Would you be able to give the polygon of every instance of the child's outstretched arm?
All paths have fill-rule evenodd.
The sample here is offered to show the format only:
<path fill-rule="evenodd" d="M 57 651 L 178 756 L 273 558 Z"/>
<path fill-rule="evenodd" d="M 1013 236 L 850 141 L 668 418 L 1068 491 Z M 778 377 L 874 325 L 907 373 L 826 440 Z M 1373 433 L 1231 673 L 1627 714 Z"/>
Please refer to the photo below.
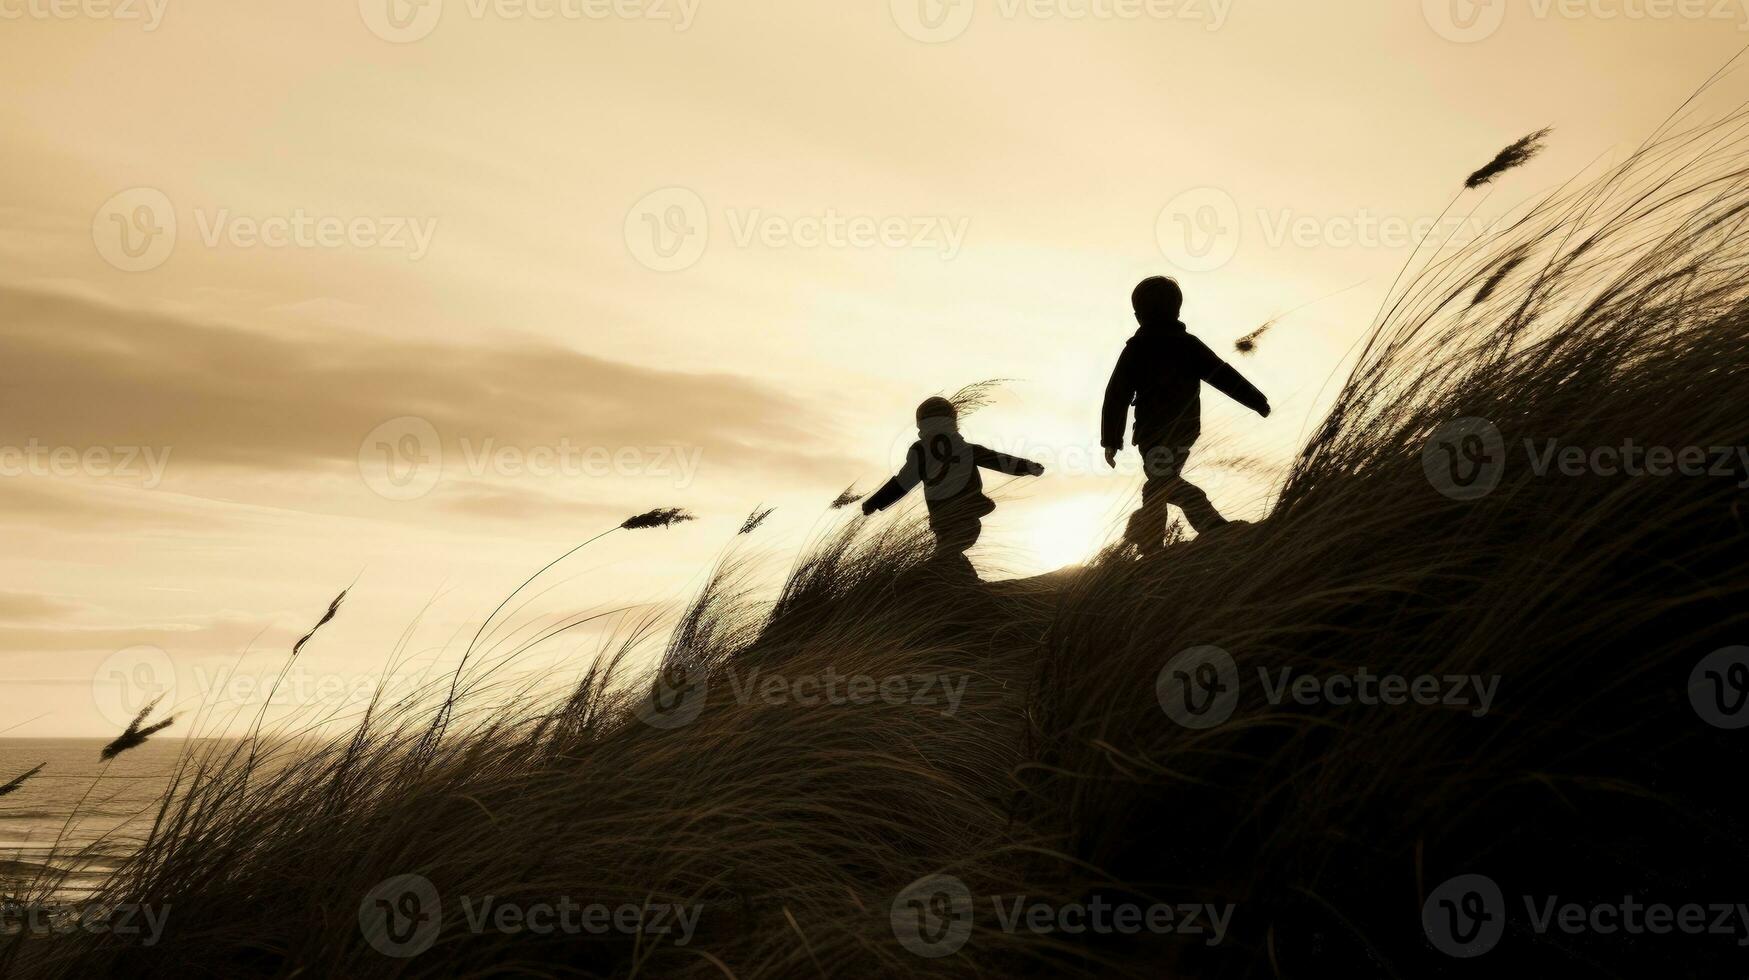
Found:
<path fill-rule="evenodd" d="M 1005 454 L 974 444 L 972 447 L 975 465 L 988 469 L 1016 476 L 1041 476 L 1044 472 L 1043 465 L 1030 460 Z"/>
<path fill-rule="evenodd" d="M 862 502 L 862 513 L 868 515 L 883 510 L 900 500 L 921 481 L 922 451 L 920 445 L 914 445 L 907 454 L 906 461 L 901 470 Z"/>
<path fill-rule="evenodd" d="M 1233 400 L 1267 418 L 1272 413 L 1267 397 L 1229 364 L 1199 340 L 1194 343 L 1204 362 L 1202 376 L 1205 381 Z"/>
<path fill-rule="evenodd" d="M 1237 402 L 1265 417 L 1271 415 L 1271 408 L 1266 396 L 1228 364 L 1222 361 L 1205 380 L 1213 386 Z"/>

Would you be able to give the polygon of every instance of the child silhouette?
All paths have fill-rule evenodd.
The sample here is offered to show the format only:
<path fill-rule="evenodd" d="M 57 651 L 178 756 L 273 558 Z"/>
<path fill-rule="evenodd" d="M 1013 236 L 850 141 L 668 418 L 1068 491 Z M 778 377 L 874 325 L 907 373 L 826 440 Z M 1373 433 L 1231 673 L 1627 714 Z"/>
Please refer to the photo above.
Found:
<path fill-rule="evenodd" d="M 1041 464 L 995 451 L 966 441 L 959 431 L 957 410 L 949 399 L 933 396 L 918 406 L 916 417 L 920 439 L 909 448 L 902 469 L 862 504 L 864 515 L 883 510 L 902 499 L 918 482 L 923 484 L 931 528 L 937 539 L 938 556 L 960 556 L 977 541 L 981 533 L 981 519 L 995 509 L 995 504 L 984 494 L 979 467 L 1017 476 L 1040 476 L 1045 470 Z"/>

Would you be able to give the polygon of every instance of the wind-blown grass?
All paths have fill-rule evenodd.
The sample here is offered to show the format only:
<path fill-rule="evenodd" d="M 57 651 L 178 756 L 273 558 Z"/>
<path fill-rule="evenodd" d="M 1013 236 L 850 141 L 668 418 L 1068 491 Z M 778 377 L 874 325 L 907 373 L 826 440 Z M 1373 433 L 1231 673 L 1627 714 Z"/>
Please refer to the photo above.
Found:
<path fill-rule="evenodd" d="M 19 790 L 29 780 L 43 771 L 46 767 L 46 763 L 37 766 L 27 771 L 4 784 L 0 784 L 0 798 L 9 795 Z"/>
<path fill-rule="evenodd" d="M 1466 189 L 1475 189 L 1491 183 L 1503 174 L 1525 164 L 1542 151 L 1544 141 L 1553 130 L 1546 127 L 1518 140 L 1503 149 L 1488 163 L 1470 175 L 1465 182 Z"/>
<path fill-rule="evenodd" d="M 154 735 L 172 726 L 176 720 L 173 716 L 149 725 L 144 722 L 156 708 L 160 701 L 154 700 L 139 711 L 136 716 L 122 733 L 103 748 L 100 754 L 103 761 L 109 761 L 124 753 L 142 745 Z"/>

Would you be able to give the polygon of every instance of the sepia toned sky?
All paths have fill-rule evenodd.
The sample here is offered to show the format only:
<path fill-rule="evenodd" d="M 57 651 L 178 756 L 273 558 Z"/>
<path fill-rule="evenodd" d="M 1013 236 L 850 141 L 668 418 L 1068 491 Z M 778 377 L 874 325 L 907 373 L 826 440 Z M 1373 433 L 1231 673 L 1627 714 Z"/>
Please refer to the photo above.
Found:
<path fill-rule="evenodd" d="M 1269 421 L 1211 395 L 1195 475 L 1230 516 L 1255 518 L 1416 241 L 1461 241 L 1577 172 L 1621 157 L 1748 42 L 1736 4 L 1384 2 L 1308 4 L 1284 0 L 332 0 L 288 5 L 189 0 L 0 0 L 0 529 L 0 735 L 109 735 L 152 695 L 215 731 L 253 713 L 251 678 L 269 677 L 342 587 L 349 602 L 300 657 L 289 686 L 300 704 L 452 664 L 482 615 L 544 563 L 638 510 L 684 505 L 702 519 L 673 529 L 609 535 L 554 571 L 506 631 L 620 610 L 530 654 L 563 679 L 641 616 L 671 612 L 729 549 L 758 561 L 768 584 L 808 541 L 851 517 L 825 506 L 847 484 L 873 489 L 911 438 L 915 402 L 984 378 L 1010 379 L 992 404 L 964 422 L 970 438 L 1047 463 L 1047 477 L 1005 486 L 976 559 L 988 576 L 1032 574 L 1081 559 L 1109 540 L 1140 487 L 1133 457 L 1115 474 L 1097 461 L 1097 402 L 1112 362 L 1132 328 L 1127 291 L 1142 276 L 1173 273 L 1186 285 L 1186 322 L 1273 398 Z M 1465 195 L 1436 228 L 1466 174 L 1521 134 L 1554 125 L 1549 152 L 1496 189 Z M 1253 357 L 1232 354 L 1232 340 L 1285 313 Z M 734 533 L 758 504 L 778 509 L 754 536 Z"/>

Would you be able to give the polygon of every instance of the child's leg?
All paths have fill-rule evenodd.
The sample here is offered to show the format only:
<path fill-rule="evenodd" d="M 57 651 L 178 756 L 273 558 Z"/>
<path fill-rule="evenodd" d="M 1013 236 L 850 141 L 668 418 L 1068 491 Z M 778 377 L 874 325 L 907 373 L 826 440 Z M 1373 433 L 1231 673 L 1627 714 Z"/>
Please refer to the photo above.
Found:
<path fill-rule="evenodd" d="M 961 515 L 957 515 L 937 521 L 932 521 L 931 525 L 937 539 L 937 550 L 939 554 L 962 554 L 970 549 L 977 541 L 981 535 L 981 522 L 978 518 Z"/>
<path fill-rule="evenodd" d="M 1219 513 L 1203 490 L 1180 477 L 1173 481 L 1164 492 L 1168 501 L 1176 505 L 1183 511 L 1190 526 L 1200 534 L 1225 525 L 1229 522 Z"/>
<path fill-rule="evenodd" d="M 1152 446 L 1143 448 L 1143 467 L 1147 478 L 1142 491 L 1143 505 L 1132 515 L 1125 537 L 1147 552 L 1161 547 L 1168 518 L 1168 505 L 1176 505 L 1183 511 L 1192 529 L 1202 533 L 1227 523 L 1214 507 L 1205 492 L 1182 478 L 1181 474 L 1189 454 L 1189 447 Z"/>
<path fill-rule="evenodd" d="M 1168 518 L 1171 484 L 1177 480 L 1177 453 L 1170 448 L 1144 445 L 1141 449 L 1146 480 L 1142 489 L 1142 505 L 1130 516 L 1125 533 L 1125 539 L 1145 552 L 1157 551 L 1162 545 Z"/>

